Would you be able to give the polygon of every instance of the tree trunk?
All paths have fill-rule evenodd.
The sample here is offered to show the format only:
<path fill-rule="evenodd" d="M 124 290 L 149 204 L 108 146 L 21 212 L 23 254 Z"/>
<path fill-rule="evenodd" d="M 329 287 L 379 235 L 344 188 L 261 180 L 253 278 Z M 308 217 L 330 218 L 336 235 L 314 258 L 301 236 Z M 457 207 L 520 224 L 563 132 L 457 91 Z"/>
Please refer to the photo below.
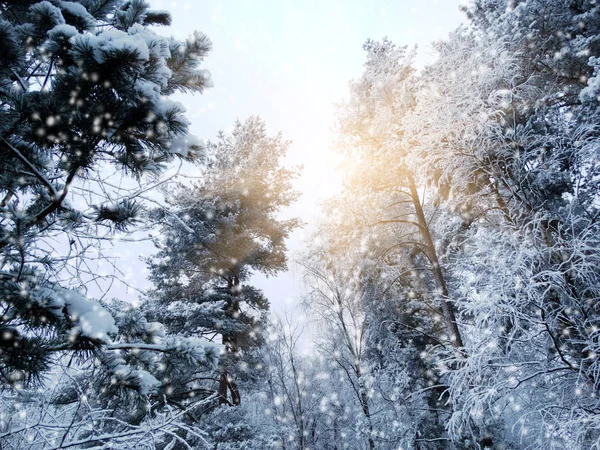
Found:
<path fill-rule="evenodd" d="M 370 450 L 375 450 L 375 443 L 373 439 L 373 428 L 372 424 L 369 403 L 367 394 L 361 386 L 361 400 L 363 412 L 367 420 L 368 424 L 368 429 L 369 433 L 368 440 Z"/>
<path fill-rule="evenodd" d="M 440 293 L 440 302 L 446 325 L 447 330 L 453 346 L 460 349 L 464 348 L 464 344 L 456 320 L 454 307 L 448 300 L 448 291 L 446 281 L 440 265 L 434 243 L 430 233 L 430 229 L 424 214 L 418 192 L 412 175 L 408 174 L 408 179 L 411 198 L 421 233 L 427 249 L 427 256 L 430 261 L 434 278 Z M 485 433 L 483 438 L 478 440 L 478 445 L 482 448 L 493 448 L 493 440 L 489 434 Z"/>
<path fill-rule="evenodd" d="M 429 225 L 426 220 L 414 180 L 411 175 L 408 175 L 408 179 L 411 198 L 415 211 L 421 234 L 427 249 L 427 256 L 430 261 L 434 278 L 440 294 L 440 302 L 450 340 L 456 348 L 460 348 L 464 347 L 463 341 L 459 330 L 457 324 L 453 305 L 448 300 L 448 291 L 444 276 L 438 259 L 436 249 L 429 230 Z"/>
<path fill-rule="evenodd" d="M 338 410 L 334 413 L 336 414 L 333 420 L 333 443 L 334 445 L 333 450 L 339 450 L 338 444 L 341 442 L 340 439 L 339 421 Z"/>
<path fill-rule="evenodd" d="M 375 450 L 375 443 L 373 439 L 373 428 L 370 411 L 369 399 L 365 389 L 364 384 L 362 380 L 362 371 L 361 366 L 357 364 L 354 368 L 355 373 L 358 382 L 360 395 L 360 401 L 363 413 L 367 421 L 369 434 L 368 436 L 369 450 Z"/>
<path fill-rule="evenodd" d="M 218 392 L 219 396 L 219 405 L 228 404 L 235 406 L 241 404 L 241 398 L 239 390 L 236 383 L 228 372 L 227 367 L 221 363 L 221 369 Z M 228 283 L 228 287 L 234 299 L 227 311 L 231 316 L 235 316 L 239 311 L 239 304 L 235 298 L 239 296 L 239 288 L 240 284 L 238 275 L 233 275 Z M 225 353 L 237 353 L 237 346 L 236 337 L 233 335 L 222 334 L 222 342 Z M 228 390 L 231 394 L 231 401 L 228 400 Z"/>

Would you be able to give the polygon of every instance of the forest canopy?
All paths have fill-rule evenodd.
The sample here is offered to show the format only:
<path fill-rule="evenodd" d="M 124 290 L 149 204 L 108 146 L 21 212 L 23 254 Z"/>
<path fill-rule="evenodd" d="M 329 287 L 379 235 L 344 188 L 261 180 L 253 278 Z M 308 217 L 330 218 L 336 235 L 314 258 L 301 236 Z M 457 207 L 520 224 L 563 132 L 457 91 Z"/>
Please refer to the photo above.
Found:
<path fill-rule="evenodd" d="M 320 220 L 307 224 L 303 214 L 290 213 L 302 193 L 297 183 L 302 168 L 289 163 L 295 145 L 256 115 L 234 121 L 205 142 L 191 131 L 198 116 L 179 101 L 218 86 L 205 66 L 214 44 L 199 30 L 182 39 L 166 36 L 174 17 L 143 0 L 0 0 L 0 449 L 215 449 L 357 449 L 600 449 L 600 4 L 595 0 L 473 0 L 463 7 L 465 23 L 433 44 L 434 58 L 423 66 L 418 61 L 419 50 L 387 38 L 365 41 L 363 72 L 352 80 L 332 119 L 341 186 L 320 205 Z M 293 272 L 303 281 L 302 305 L 286 313 L 271 307 L 283 301 L 260 288 L 260 277 L 273 279 Z M 113 297 L 112 283 L 126 283 L 122 265 L 140 269 L 150 288 Z M 131 259 L 115 257 L 114 251 L 136 242 L 148 251 Z M 306 234 L 298 252 L 287 247 L 302 226 Z"/>

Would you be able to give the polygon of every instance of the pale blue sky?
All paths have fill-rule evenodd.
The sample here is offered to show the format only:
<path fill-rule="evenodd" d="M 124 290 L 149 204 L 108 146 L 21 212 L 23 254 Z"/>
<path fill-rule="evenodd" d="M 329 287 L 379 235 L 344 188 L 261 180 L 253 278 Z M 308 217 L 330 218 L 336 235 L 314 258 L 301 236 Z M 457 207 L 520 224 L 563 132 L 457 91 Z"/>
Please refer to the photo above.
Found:
<path fill-rule="evenodd" d="M 465 0 L 346 0 L 206 0 L 200 1 L 150 0 L 153 8 L 171 11 L 174 26 L 157 30 L 183 39 L 197 29 L 208 35 L 213 43 L 213 50 L 203 66 L 211 72 L 214 86 L 201 96 L 176 96 L 187 108 L 192 132 L 205 139 L 213 139 L 219 129 L 227 131 L 236 118 L 242 120 L 251 115 L 259 115 L 265 120 L 270 133 L 282 132 L 285 138 L 293 141 L 287 163 L 304 165 L 305 169 L 297 185 L 304 195 L 285 215 L 295 215 L 308 222 L 313 222 L 318 210 L 319 199 L 331 192 L 335 185 L 334 158 L 329 149 L 333 138 L 334 104 L 343 99 L 347 92 L 348 81 L 360 75 L 364 58 L 363 44 L 367 38 L 379 39 L 386 36 L 400 45 L 419 46 L 418 64 L 422 65 L 432 59 L 430 42 L 444 38 L 465 19 L 458 6 Z M 276 310 L 296 300 L 301 293 L 300 281 L 293 271 L 267 280 L 259 277 L 255 282 L 263 288 Z M 136 259 L 141 247 L 122 249 L 121 256 L 132 284 L 145 288 L 143 265 L 130 262 Z M 302 247 L 302 229 L 294 234 L 289 244 L 292 253 Z"/>

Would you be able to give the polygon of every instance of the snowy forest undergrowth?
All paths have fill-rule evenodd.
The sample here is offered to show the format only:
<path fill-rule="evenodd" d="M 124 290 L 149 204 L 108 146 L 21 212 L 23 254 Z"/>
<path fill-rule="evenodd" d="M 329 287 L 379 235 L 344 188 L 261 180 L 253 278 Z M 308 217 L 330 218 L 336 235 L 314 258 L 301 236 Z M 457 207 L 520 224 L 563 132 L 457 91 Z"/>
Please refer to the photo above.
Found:
<path fill-rule="evenodd" d="M 305 282 L 304 310 L 314 331 L 310 355 L 300 349 L 303 325 L 292 315 L 277 317 L 269 313 L 269 299 L 252 284 L 252 274 L 275 276 L 288 268 L 286 240 L 303 218 L 282 220 L 280 215 L 298 196 L 292 185 L 299 172 L 280 163 L 291 145 L 281 134 L 270 136 L 262 119 L 251 116 L 207 144 L 189 133 L 184 107 L 168 97 L 175 93 L 200 94 L 213 83 L 201 64 L 212 48 L 209 38 L 198 31 L 183 42 L 160 34 L 160 27 L 172 23 L 169 12 L 152 10 L 144 0 L 0 0 L 0 449 L 7 449 L 337 449 L 600 449 L 600 13 L 597 0 L 474 0 L 464 10 L 469 23 L 435 44 L 436 61 L 416 71 L 414 50 L 386 40 L 365 42 L 364 74 L 350 83 L 348 100 L 338 106 L 336 129 L 344 188 L 323 205 L 324 217 L 314 228 L 298 260 Z M 91 298 L 89 286 L 121 277 L 110 249 L 147 239 L 156 250 L 146 261 L 152 287 L 139 298 Z M 98 273 L 98 264 L 113 265 L 113 273 Z"/>

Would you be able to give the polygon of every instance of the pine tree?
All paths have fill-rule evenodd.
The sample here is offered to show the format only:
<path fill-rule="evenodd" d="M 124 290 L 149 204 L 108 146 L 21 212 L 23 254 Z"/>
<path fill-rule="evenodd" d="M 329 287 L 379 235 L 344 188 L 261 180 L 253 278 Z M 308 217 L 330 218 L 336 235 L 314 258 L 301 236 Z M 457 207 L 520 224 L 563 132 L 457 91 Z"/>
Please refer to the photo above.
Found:
<path fill-rule="evenodd" d="M 268 309 L 268 302 L 260 290 L 248 283 L 253 272 L 272 276 L 286 269 L 285 240 L 298 224 L 297 219 L 281 220 L 277 216 L 282 208 L 289 205 L 296 195 L 290 186 L 295 173 L 278 165 L 289 145 L 281 136 L 269 137 L 261 120 L 253 117 L 242 123 L 236 121 L 231 135 L 220 134 L 217 141 L 208 145 L 207 161 L 201 181 L 191 186 L 180 185 L 174 194 L 168 196 L 168 208 L 154 212 L 161 233 L 155 240 L 159 252 L 149 262 L 152 280 L 157 288 L 151 294 L 146 308 L 151 316 L 166 324 L 170 332 L 190 336 L 205 336 L 210 339 L 220 338 L 225 348 L 218 380 L 219 403 L 240 404 L 241 394 L 237 382 L 252 375 L 258 362 L 254 360 L 255 349 L 259 346 L 262 334 L 259 329 Z"/>
<path fill-rule="evenodd" d="M 597 100 L 598 6 L 592 1 L 480 1 L 469 11 L 474 21 L 472 28 L 456 30 L 448 41 L 438 44 L 439 60 L 423 71 L 413 113 L 399 124 L 388 128 L 390 114 L 381 106 L 364 123 L 369 137 L 373 129 L 390 142 L 409 134 L 415 162 L 413 168 L 430 187 L 437 206 L 449 223 L 431 225 L 440 237 L 437 245 L 466 339 L 464 355 L 454 361 L 447 375 L 454 412 L 448 428 L 454 440 L 483 428 L 494 431 L 494 444 L 547 448 L 550 441 L 561 445 L 592 445 L 598 438 L 585 423 L 597 420 L 594 407 L 579 411 L 575 405 L 597 396 L 596 363 L 589 350 L 595 348 L 597 313 L 589 296 L 598 286 L 596 225 L 597 191 Z M 390 89 L 390 99 L 399 94 Z M 385 167 L 393 167 L 393 158 Z"/>
<path fill-rule="evenodd" d="M 0 248 L 2 252 L 2 331 L 6 339 L 2 340 L 3 380 L 40 375 L 49 366 L 52 352 L 68 350 L 93 350 L 108 339 L 107 333 L 114 331 L 114 325 L 99 306 L 98 321 L 104 320 L 104 328 L 88 331 L 76 316 L 75 302 L 68 299 L 80 295 L 60 287 L 55 270 L 59 258 L 53 257 L 49 240 L 69 237 L 72 246 L 78 237 L 98 226 L 113 226 L 123 229 L 134 224 L 141 207 L 133 198 L 102 198 L 98 172 L 109 163 L 137 177 L 156 173 L 175 157 L 193 159 L 200 148 L 192 141 L 186 146 L 173 145 L 186 137 L 187 125 L 181 106 L 160 97 L 176 90 L 203 91 L 208 79 L 195 68 L 210 47 L 207 39 L 199 34 L 185 44 L 162 38 L 145 26 L 168 19 L 168 15 L 152 13 L 144 2 L 55 2 L 2 2 L 2 113 L 0 117 L 1 179 L 2 203 L 0 228 Z M 98 187 L 92 204 L 82 205 L 71 199 L 89 186 Z"/>
<path fill-rule="evenodd" d="M 210 83 L 209 75 L 198 67 L 212 44 L 200 32 L 183 42 L 158 35 L 150 26 L 171 24 L 170 14 L 151 10 L 145 1 L 83 0 L 78 2 L 57 0 L 49 1 L 0 1 L 0 386 L 3 391 L 0 447 L 17 448 L 30 431 L 31 447 L 85 445 L 113 439 L 113 448 L 131 447 L 133 442 L 172 440 L 180 416 L 157 398 L 161 365 L 169 364 L 181 367 L 216 365 L 218 347 L 196 340 L 165 336 L 159 324 L 146 322 L 125 310 L 124 304 L 100 302 L 86 296 L 86 274 L 93 259 L 88 250 L 92 249 L 101 257 L 103 245 L 117 234 L 133 231 L 144 216 L 144 205 L 136 193 L 150 181 L 155 181 L 174 159 L 193 161 L 204 152 L 199 140 L 188 134 L 188 123 L 182 106 L 166 97 L 176 91 L 201 93 Z M 9 414 L 23 399 L 33 399 L 31 415 Z M 58 384 L 57 390 L 42 390 L 49 377 Z M 52 410 L 45 427 L 30 421 L 43 417 Z M 106 415 L 106 404 L 115 408 L 112 418 Z M 134 420 L 131 414 L 137 407 L 143 413 Z M 118 416 L 132 420 L 115 425 Z M 73 426 L 81 420 L 89 422 L 87 426 Z M 116 188 L 122 183 L 133 189 Z"/>

